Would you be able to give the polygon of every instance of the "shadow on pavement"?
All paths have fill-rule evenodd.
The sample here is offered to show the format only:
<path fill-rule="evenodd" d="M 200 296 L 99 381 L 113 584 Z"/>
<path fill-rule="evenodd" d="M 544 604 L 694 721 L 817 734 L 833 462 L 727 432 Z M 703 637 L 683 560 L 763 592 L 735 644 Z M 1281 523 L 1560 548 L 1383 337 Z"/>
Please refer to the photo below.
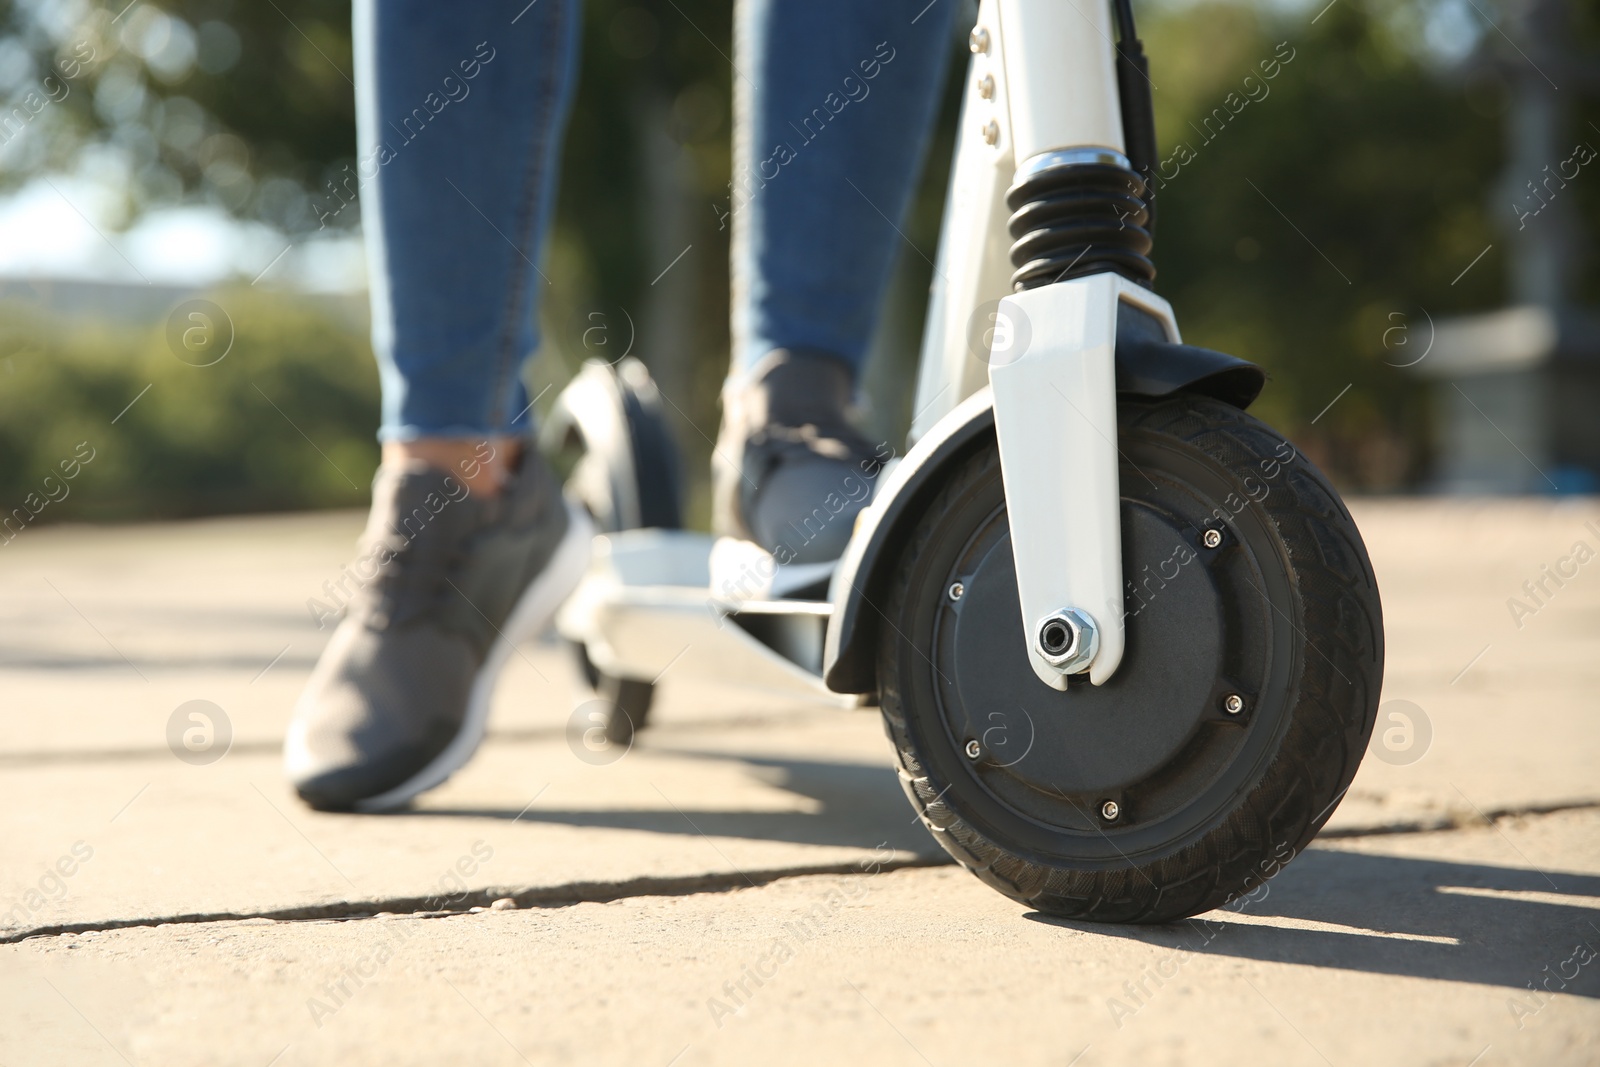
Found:
<path fill-rule="evenodd" d="M 1507 999 L 1513 1023 L 1519 1014 L 1509 1006 L 1515 998 L 1523 1014 L 1534 1010 L 1551 993 L 1600 998 L 1600 876 L 1409 858 L 1331 849 L 1309 850 L 1267 885 L 1268 893 L 1170 926 L 1103 925 L 1062 920 L 1032 911 L 1026 917 L 1037 922 L 1172 949 L 1172 966 L 1158 967 L 1154 984 L 1171 978 L 1195 955 L 1230 957 L 1514 988 L 1521 996 Z M 1301 920 L 1347 927 L 1343 931 L 1273 924 L 1272 919 Z M 1546 894 L 1546 900 L 1519 898 L 1510 894 Z M 1548 896 L 1577 898 L 1566 904 Z"/>
<path fill-rule="evenodd" d="M 818 802 L 817 810 L 811 812 L 708 810 L 684 806 L 685 797 L 667 798 L 675 808 L 569 810 L 532 808 L 522 811 L 509 809 L 419 808 L 402 813 L 407 815 L 494 818 L 535 823 L 774 841 L 786 843 L 871 849 L 886 843 L 889 847 L 923 856 L 944 856 L 917 821 L 892 769 L 859 763 L 793 759 L 712 752 L 673 750 L 671 755 L 741 763 L 751 768 L 751 773 L 769 784 Z"/>
<path fill-rule="evenodd" d="M 1315 847 L 1247 899 L 1188 921 L 1162 926 L 1105 925 L 1062 920 L 1033 911 L 1024 917 L 1039 923 L 1171 949 L 1172 973 L 1134 976 L 1149 989 L 1175 977 L 1189 959 L 1202 954 L 1402 976 L 1502 986 L 1519 991 L 1518 1004 L 1529 1013 L 1553 991 L 1600 999 L 1600 876 L 1421 859 Z M 742 763 L 770 784 L 818 802 L 814 812 L 704 810 L 682 806 L 673 796 L 674 809 L 575 810 L 427 808 L 409 813 L 437 817 L 487 817 L 549 824 L 871 849 L 881 844 L 927 857 L 943 855 L 914 818 L 890 768 L 856 763 L 678 750 L 673 754 Z M 1323 926 L 1309 929 L 1272 920 L 1302 920 Z M 1513 894 L 1546 894 L 1541 901 Z"/>

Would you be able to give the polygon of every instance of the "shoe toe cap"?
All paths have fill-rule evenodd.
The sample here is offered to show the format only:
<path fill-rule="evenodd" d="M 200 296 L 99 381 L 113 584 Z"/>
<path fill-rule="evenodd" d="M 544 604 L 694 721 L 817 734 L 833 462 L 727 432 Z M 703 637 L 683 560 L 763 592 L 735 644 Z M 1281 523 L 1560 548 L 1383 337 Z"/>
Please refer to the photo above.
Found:
<path fill-rule="evenodd" d="M 318 811 L 341 812 L 354 811 L 364 801 L 377 797 L 401 784 L 427 762 L 427 758 L 413 759 L 401 761 L 386 760 L 379 763 L 363 762 L 332 766 L 293 778 L 291 782 L 300 798 L 310 807 Z"/>
<path fill-rule="evenodd" d="M 849 463 L 818 457 L 780 463 L 767 475 L 747 517 L 756 541 L 775 553 L 786 547 L 792 554 L 783 562 L 802 563 L 825 562 L 840 557 L 853 531 L 856 516 L 868 503 L 871 483 Z"/>
<path fill-rule="evenodd" d="M 319 810 L 349 810 L 410 780 L 446 748 L 461 728 L 476 664 L 468 648 L 457 638 L 440 632 L 383 636 L 354 630 L 347 622 L 345 631 L 335 636 L 300 700 L 285 741 L 284 762 L 287 779 L 307 804 Z"/>

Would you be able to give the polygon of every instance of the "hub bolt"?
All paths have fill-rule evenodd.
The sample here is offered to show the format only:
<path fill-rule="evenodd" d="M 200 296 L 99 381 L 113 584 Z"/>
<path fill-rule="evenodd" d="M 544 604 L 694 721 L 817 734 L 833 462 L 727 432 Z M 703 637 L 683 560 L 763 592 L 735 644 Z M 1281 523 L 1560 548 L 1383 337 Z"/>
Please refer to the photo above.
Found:
<path fill-rule="evenodd" d="M 1221 531 L 1216 529 L 1207 529 L 1203 535 L 1203 542 L 1205 546 L 1210 549 L 1215 549 L 1222 543 L 1223 535 Z"/>
<path fill-rule="evenodd" d="M 965 591 L 964 584 L 958 581 L 951 584 L 948 589 L 948 596 L 951 601 L 959 601 L 963 596 Z"/>
<path fill-rule="evenodd" d="M 1237 715 L 1241 713 L 1244 708 L 1244 700 L 1239 694 L 1228 694 L 1223 701 L 1223 706 L 1226 713 L 1230 715 Z"/>
<path fill-rule="evenodd" d="M 1000 130 L 997 122 L 991 119 L 982 127 L 980 132 L 986 144 L 994 145 L 998 142 L 1000 135 Z"/>
<path fill-rule="evenodd" d="M 971 739 L 966 742 L 965 749 L 965 753 L 969 759 L 976 760 L 980 758 L 982 751 L 980 743 L 975 739 Z"/>
<path fill-rule="evenodd" d="M 969 39 L 970 50 L 975 54 L 984 54 L 989 51 L 990 43 L 990 35 L 986 28 L 979 26 L 972 30 Z"/>
<path fill-rule="evenodd" d="M 1107 800 L 1103 802 L 1100 811 L 1103 819 L 1109 822 L 1118 820 L 1120 814 L 1120 806 L 1115 800 Z"/>

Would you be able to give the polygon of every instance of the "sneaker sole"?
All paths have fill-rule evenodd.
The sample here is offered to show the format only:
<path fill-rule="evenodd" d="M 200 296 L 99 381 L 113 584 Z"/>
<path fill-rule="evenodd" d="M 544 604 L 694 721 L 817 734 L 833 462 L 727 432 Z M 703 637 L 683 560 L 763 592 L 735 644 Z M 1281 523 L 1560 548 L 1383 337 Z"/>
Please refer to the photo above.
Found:
<path fill-rule="evenodd" d="M 570 527 L 542 572 L 522 594 L 489 650 L 475 678 L 461 728 L 446 748 L 411 778 L 384 793 L 355 802 L 351 809 L 365 814 L 399 808 L 418 795 L 441 784 L 470 760 L 485 735 L 493 695 L 502 669 L 519 643 L 539 634 L 582 580 L 588 565 L 595 528 L 586 511 L 566 501 Z"/>

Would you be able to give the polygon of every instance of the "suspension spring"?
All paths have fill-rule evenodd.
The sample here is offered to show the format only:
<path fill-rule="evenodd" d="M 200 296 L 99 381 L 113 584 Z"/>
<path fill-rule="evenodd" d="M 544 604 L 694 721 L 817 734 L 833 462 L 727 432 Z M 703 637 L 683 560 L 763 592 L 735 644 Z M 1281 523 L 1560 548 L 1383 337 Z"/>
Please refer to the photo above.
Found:
<path fill-rule="evenodd" d="M 1015 271 L 1011 279 L 1016 292 L 1061 281 L 1111 271 L 1147 287 L 1155 276 L 1155 267 L 1148 255 L 1152 246 L 1146 184 L 1136 171 L 1107 162 L 1073 162 L 1040 169 L 1022 178 L 1007 191 L 1007 205 L 1012 211 L 1007 228 L 1013 240 L 1010 255 Z"/>

